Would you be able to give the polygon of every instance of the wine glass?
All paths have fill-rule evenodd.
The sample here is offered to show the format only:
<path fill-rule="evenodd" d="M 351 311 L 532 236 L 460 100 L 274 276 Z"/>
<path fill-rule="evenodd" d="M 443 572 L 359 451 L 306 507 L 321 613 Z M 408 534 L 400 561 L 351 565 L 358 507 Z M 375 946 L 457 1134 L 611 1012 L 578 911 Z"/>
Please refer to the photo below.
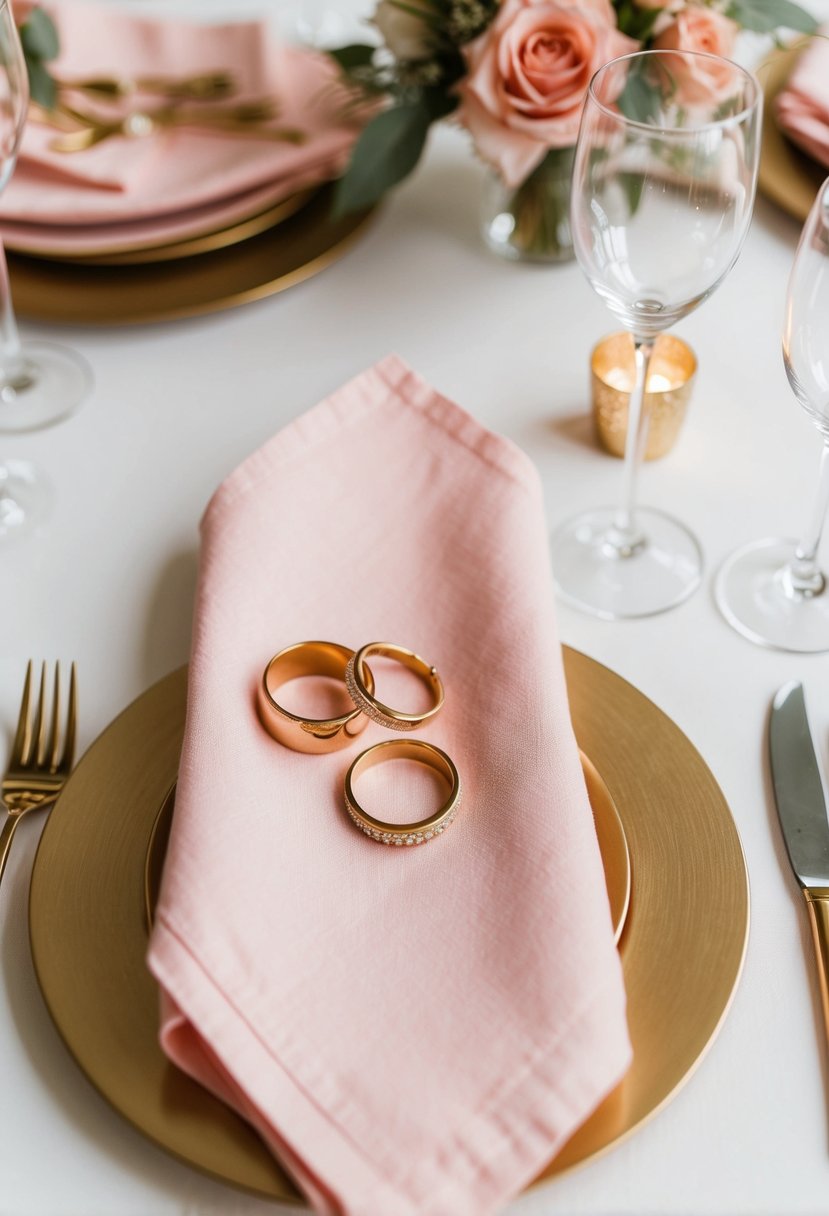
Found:
<path fill-rule="evenodd" d="M 54 424 L 74 411 L 89 391 L 92 381 L 89 366 L 79 355 L 61 346 L 43 341 L 21 342 L 11 302 L 8 269 L 0 243 L 0 433 L 16 433 L 38 430 Z M 9 0 L 0 0 L 0 192 L 5 188 L 14 170 L 28 108 L 29 92 L 25 60 Z M 0 463 L 0 538 L 16 535 L 32 526 L 44 513 L 48 499 L 46 487 L 39 482 L 30 465 L 18 461 Z"/>
<path fill-rule="evenodd" d="M 818 489 L 809 520 L 799 541 L 775 538 L 755 541 L 740 548 L 721 567 L 715 585 L 716 602 L 731 625 L 753 642 L 794 652 L 811 653 L 829 650 L 829 591 L 826 578 L 817 565 L 817 554 L 829 500 L 829 177 L 818 192 L 800 238 L 789 281 L 783 335 L 783 355 L 786 374 L 795 396 L 823 438 Z"/>
<path fill-rule="evenodd" d="M 619 505 L 585 512 L 561 525 L 552 538 L 553 570 L 560 596 L 577 607 L 607 619 L 639 617 L 662 612 L 686 599 L 701 581 L 702 559 L 699 544 L 685 526 L 657 509 L 636 507 L 636 479 L 647 441 L 648 417 L 642 405 L 655 338 L 702 303 L 725 278 L 738 257 L 751 220 L 759 158 L 762 97 L 756 78 L 732 62 L 702 53 L 654 50 L 635 53 L 609 62 L 595 74 L 589 86 L 576 148 L 571 204 L 575 251 L 588 281 L 635 342 L 636 379 L 630 398 L 622 493 Z"/>

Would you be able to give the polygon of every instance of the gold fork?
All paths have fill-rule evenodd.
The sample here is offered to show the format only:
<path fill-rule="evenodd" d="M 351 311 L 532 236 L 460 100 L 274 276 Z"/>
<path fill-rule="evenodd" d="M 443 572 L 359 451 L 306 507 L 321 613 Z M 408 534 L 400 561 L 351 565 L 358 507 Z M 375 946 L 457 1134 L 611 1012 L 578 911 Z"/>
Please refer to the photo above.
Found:
<path fill-rule="evenodd" d="M 3 873 L 14 833 L 21 819 L 30 811 L 47 807 L 54 803 L 71 770 L 75 747 L 77 712 L 76 669 L 72 662 L 65 725 L 62 744 L 60 738 L 60 712 L 61 688 L 59 663 L 55 665 L 51 719 L 47 732 L 46 687 L 47 683 L 47 664 L 42 663 L 38 701 L 33 716 L 31 712 L 32 660 L 28 663 L 16 733 L 8 766 L 0 784 L 0 796 L 7 810 L 7 816 L 0 832 L 0 880 Z"/>
<path fill-rule="evenodd" d="M 146 92 L 172 98 L 202 101 L 216 100 L 226 98 L 234 92 L 235 84 L 233 76 L 226 71 L 214 71 L 181 78 L 167 77 L 146 77 L 130 78 L 106 77 L 83 79 L 56 80 L 59 89 L 86 93 L 109 100 L 131 96 L 137 92 Z"/>

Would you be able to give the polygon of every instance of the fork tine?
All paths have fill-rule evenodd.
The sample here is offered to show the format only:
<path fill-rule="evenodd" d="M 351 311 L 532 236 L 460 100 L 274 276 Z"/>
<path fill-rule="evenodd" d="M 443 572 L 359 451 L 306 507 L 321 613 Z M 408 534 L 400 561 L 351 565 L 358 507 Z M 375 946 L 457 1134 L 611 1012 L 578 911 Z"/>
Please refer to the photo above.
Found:
<path fill-rule="evenodd" d="M 10 759 L 10 765 L 16 767 L 26 762 L 31 742 L 30 705 L 32 670 L 32 660 L 28 661 L 16 733 Z"/>
<path fill-rule="evenodd" d="M 27 762 L 39 765 L 43 763 L 45 736 L 45 713 L 46 687 L 46 662 L 42 661 L 39 694 L 32 731 L 31 752 Z"/>
<path fill-rule="evenodd" d="M 44 760 L 51 772 L 55 771 L 57 767 L 59 750 L 59 723 L 60 701 L 60 664 L 58 661 L 55 666 L 53 693 L 53 701 L 49 733 Z"/>
<path fill-rule="evenodd" d="M 76 737 L 77 709 L 76 666 L 74 660 L 71 665 L 66 728 L 63 753 L 58 766 L 63 770 L 68 771 L 72 766 L 74 757 Z"/>

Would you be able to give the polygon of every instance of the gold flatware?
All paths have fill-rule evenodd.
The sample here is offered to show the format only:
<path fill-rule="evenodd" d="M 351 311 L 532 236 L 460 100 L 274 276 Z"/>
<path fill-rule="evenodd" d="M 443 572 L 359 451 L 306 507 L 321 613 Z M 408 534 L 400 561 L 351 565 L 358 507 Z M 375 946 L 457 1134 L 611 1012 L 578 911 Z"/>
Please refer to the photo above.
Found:
<path fill-rule="evenodd" d="M 58 112 L 80 124 L 78 129 L 58 136 L 49 145 L 52 151 L 67 153 L 83 151 L 113 137 L 144 138 L 164 129 L 185 126 L 210 128 L 236 134 L 245 134 L 299 144 L 305 140 L 305 133 L 295 128 L 273 128 L 263 125 L 276 117 L 276 107 L 270 99 L 241 103 L 235 106 L 210 109 L 204 108 L 187 108 L 176 105 L 163 106 L 153 109 L 134 111 L 118 119 L 103 120 L 61 103 Z"/>
<path fill-rule="evenodd" d="M 226 71 L 214 71 L 181 78 L 167 77 L 97 77 L 85 79 L 60 79 L 56 81 L 59 91 L 83 92 L 102 99 L 117 99 L 134 95 L 139 92 L 161 95 L 170 98 L 201 101 L 218 100 L 230 96 L 235 90 L 234 76 Z"/>
<path fill-rule="evenodd" d="M 60 664 L 55 664 L 51 717 L 47 736 L 47 664 L 42 663 L 37 707 L 31 713 L 32 663 L 30 659 L 27 668 L 16 733 L 7 770 L 0 784 L 0 795 L 8 813 L 0 831 L 0 880 L 3 874 L 14 833 L 22 817 L 30 811 L 47 807 L 54 803 L 72 768 L 75 746 L 77 714 L 76 669 L 72 663 L 65 725 L 62 742 L 60 736 L 60 705 L 61 697 Z"/>
<path fill-rule="evenodd" d="M 768 741 L 775 798 L 782 833 L 791 866 L 803 894 L 809 918 L 823 1014 L 825 1038 L 829 1044 L 829 830 L 826 801 L 820 769 L 807 714 L 803 686 L 796 680 L 779 689 L 773 700 L 768 729 Z"/>
<path fill-rule="evenodd" d="M 56 108 L 51 109 L 30 100 L 28 112 L 29 121 L 39 125 L 44 125 L 64 131 L 76 131 L 79 125 L 78 121 Z"/>

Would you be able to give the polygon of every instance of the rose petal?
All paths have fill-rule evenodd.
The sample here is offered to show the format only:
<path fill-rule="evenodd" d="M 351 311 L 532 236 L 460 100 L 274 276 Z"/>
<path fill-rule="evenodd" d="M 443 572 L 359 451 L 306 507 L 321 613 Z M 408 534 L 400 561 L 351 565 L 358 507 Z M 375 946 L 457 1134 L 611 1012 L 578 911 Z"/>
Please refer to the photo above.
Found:
<path fill-rule="evenodd" d="M 478 152 L 500 175 L 508 186 L 517 187 L 538 166 L 545 154 L 545 147 L 534 138 L 521 135 L 516 131 L 510 131 L 508 140 L 504 140 L 504 128 L 477 100 L 471 93 L 463 99 L 463 112 L 457 115 L 470 132 Z"/>

